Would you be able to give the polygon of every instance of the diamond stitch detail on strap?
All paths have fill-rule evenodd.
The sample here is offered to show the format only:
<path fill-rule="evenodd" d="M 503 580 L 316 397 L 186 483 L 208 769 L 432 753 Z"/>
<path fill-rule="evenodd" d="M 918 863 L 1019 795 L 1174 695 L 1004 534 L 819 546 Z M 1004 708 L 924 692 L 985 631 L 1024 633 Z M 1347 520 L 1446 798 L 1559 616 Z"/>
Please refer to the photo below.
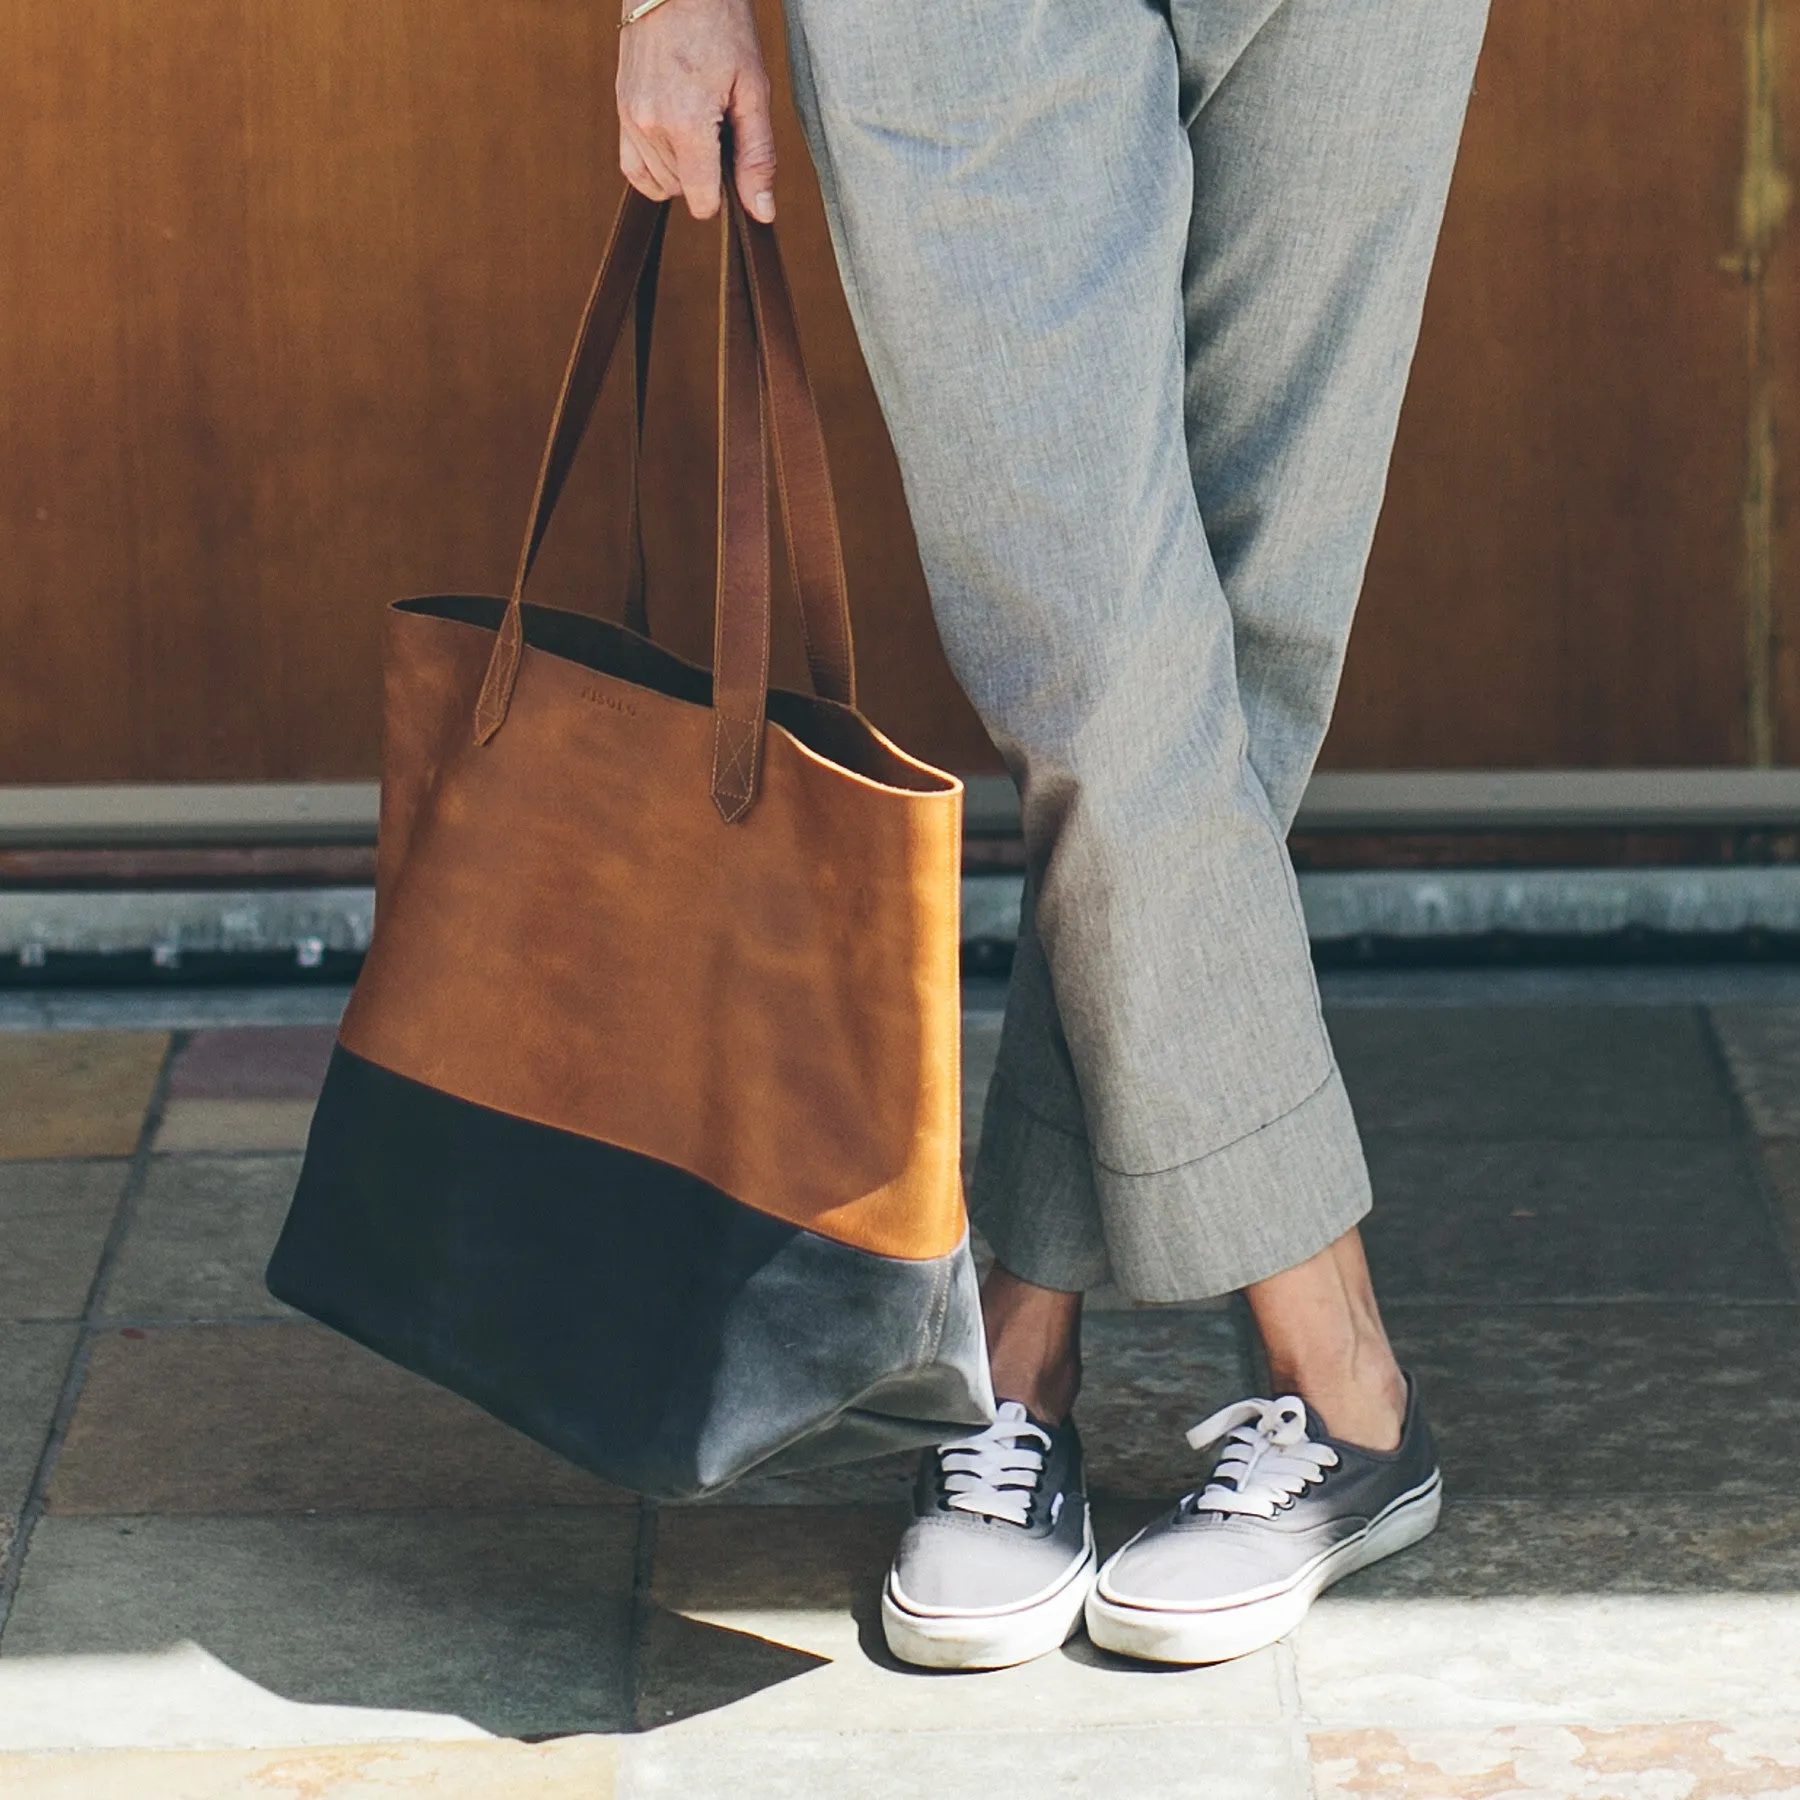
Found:
<path fill-rule="evenodd" d="M 719 714 L 716 718 L 713 790 L 715 803 L 727 823 L 734 822 L 747 812 L 755 793 L 758 735 L 754 726 Z"/>

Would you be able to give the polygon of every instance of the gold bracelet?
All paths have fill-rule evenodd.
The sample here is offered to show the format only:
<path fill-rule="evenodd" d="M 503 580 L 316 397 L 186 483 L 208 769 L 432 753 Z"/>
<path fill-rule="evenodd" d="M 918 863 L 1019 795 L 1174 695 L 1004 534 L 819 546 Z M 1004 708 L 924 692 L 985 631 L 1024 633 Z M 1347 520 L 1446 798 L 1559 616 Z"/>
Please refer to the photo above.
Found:
<path fill-rule="evenodd" d="M 618 23 L 621 30 L 649 14 L 665 3 L 665 0 L 642 0 L 639 4 L 626 13 Z"/>

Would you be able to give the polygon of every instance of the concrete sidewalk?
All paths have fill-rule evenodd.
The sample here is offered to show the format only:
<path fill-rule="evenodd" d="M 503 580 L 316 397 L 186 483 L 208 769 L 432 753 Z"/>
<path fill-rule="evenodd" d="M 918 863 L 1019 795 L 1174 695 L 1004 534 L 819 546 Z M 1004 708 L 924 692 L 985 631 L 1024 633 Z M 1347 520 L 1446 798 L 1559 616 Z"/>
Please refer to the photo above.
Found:
<path fill-rule="evenodd" d="M 543 1800 L 1027 1796 L 1671 1800 L 1800 1794 L 1800 1018 L 1792 976 L 1611 973 L 1593 983 L 1444 976 L 1333 982 L 1333 1031 L 1366 1131 L 1380 1201 L 1369 1243 L 1402 1357 L 1422 1379 L 1442 1441 L 1451 1504 L 1433 1541 L 1336 1589 L 1290 1643 L 1215 1670 L 1143 1670 L 1075 1643 L 1028 1668 L 970 1677 L 912 1673 L 886 1657 L 875 1608 L 910 1463 L 748 1483 L 724 1504 L 652 1509 L 566 1467 L 481 1414 L 277 1307 L 259 1274 L 291 1189 L 330 1027 L 232 1024 L 215 999 L 205 1030 L 134 1029 L 180 1002 L 85 1003 L 83 1030 L 0 1031 L 0 1785 L 7 1800 Z M 1105 1549 L 1197 1477 L 1184 1428 L 1260 1384 L 1237 1306 L 1132 1309 L 1105 1295 L 1089 1321 L 1083 1418 Z M 971 1014 L 968 1086 L 977 1098 L 996 1019 Z"/>

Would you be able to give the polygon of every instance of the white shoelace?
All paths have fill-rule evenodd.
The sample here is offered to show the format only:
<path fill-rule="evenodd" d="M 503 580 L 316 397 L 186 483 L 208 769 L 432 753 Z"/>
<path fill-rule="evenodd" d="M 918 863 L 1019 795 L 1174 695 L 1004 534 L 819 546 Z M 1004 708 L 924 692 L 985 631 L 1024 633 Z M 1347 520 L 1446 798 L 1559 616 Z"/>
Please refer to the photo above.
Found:
<path fill-rule="evenodd" d="M 938 1451 L 948 1506 L 991 1519 L 1022 1526 L 1027 1523 L 1052 1441 L 1050 1434 L 1030 1420 L 1022 1403 L 1007 1401 L 1000 1404 L 994 1424 L 973 1436 L 941 1447 Z"/>
<path fill-rule="evenodd" d="M 1306 1405 L 1292 1394 L 1279 1400 L 1247 1399 L 1220 1410 L 1186 1434 L 1191 1447 L 1200 1451 L 1224 1439 L 1226 1446 L 1205 1489 L 1184 1497 L 1180 1508 L 1187 1513 L 1216 1512 L 1267 1518 L 1325 1476 L 1323 1472 L 1340 1462 L 1338 1451 L 1308 1438 Z"/>

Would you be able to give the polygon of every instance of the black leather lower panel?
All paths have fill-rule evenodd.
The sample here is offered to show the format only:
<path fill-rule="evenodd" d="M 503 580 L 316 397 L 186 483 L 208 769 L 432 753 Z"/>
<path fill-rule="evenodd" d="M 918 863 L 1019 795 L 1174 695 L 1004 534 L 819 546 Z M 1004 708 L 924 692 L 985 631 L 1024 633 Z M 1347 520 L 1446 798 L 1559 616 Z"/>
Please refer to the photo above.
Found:
<path fill-rule="evenodd" d="M 621 1485 L 667 1498 L 713 1491 L 761 1464 L 822 1462 L 939 1440 L 986 1420 L 990 1403 L 974 1273 L 966 1245 L 940 1261 L 910 1262 L 862 1253 L 748 1209 L 696 1178 L 650 1159 L 475 1106 L 369 1064 L 338 1047 L 320 1099 L 299 1188 L 267 1274 L 271 1293 L 396 1361 L 462 1394 L 581 1465 Z"/>

